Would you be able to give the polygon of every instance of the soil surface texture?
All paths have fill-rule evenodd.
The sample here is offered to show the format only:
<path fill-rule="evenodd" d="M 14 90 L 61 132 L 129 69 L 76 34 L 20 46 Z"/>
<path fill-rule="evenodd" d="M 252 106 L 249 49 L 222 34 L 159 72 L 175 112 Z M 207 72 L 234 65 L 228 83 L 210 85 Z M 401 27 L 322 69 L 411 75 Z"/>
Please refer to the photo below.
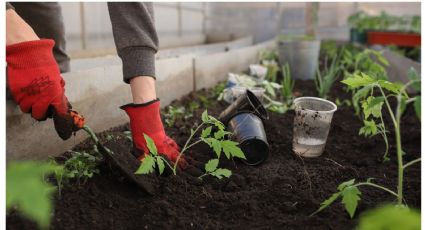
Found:
<path fill-rule="evenodd" d="M 84 184 L 68 186 L 56 197 L 51 229 L 229 229 L 351 229 L 355 227 L 362 212 L 383 203 L 394 202 L 394 197 L 383 191 L 367 187 L 361 187 L 362 198 L 355 216 L 352 220 L 339 201 L 318 214 L 310 216 L 337 188 L 340 183 L 352 179 L 363 181 L 373 177 L 375 182 L 396 191 L 397 177 L 397 166 L 394 133 L 389 134 L 390 150 L 390 161 L 383 162 L 385 147 L 384 141 L 379 137 L 367 138 L 358 135 L 362 121 L 355 115 L 352 107 L 340 106 L 334 115 L 325 151 L 322 156 L 315 158 L 301 158 L 292 152 L 292 140 L 294 112 L 290 111 L 285 114 L 269 113 L 270 118 L 264 122 L 265 129 L 270 147 L 269 158 L 260 166 L 248 166 L 237 160 L 233 161 L 221 159 L 220 167 L 231 169 L 234 174 L 228 179 L 219 180 L 208 176 L 201 180 L 185 172 L 181 172 L 178 176 L 154 177 L 155 189 L 154 195 L 147 194 L 129 180 L 112 164 L 105 161 L 99 165 L 100 172 Z M 196 100 L 202 105 L 195 110 L 192 117 L 177 119 L 173 127 L 166 127 L 166 132 L 182 147 L 190 134 L 190 128 L 199 123 L 202 112 L 207 108 L 210 115 L 217 117 L 228 105 L 211 97 L 211 91 L 202 90 L 175 101 L 173 105 L 186 105 Z M 407 162 L 420 157 L 421 143 L 420 122 L 415 115 L 413 108 L 408 107 L 402 121 L 402 135 L 403 149 L 406 153 L 403 161 Z M 420 163 L 406 169 L 404 187 L 405 200 L 409 207 L 421 209 Z M 127 125 L 99 134 L 100 140 L 115 153 L 131 152 L 132 144 L 123 132 L 129 129 Z M 7 229 L 36 229 L 36 224 L 25 219 L 16 213 L 12 213 L 7 216 Z M 188 154 L 193 160 L 204 163 L 215 156 L 207 145 L 201 144 L 191 149 Z M 297 81 L 295 87 L 295 96 L 317 96 L 313 81 Z M 351 98 L 340 83 L 336 83 L 332 91 L 331 100 L 335 101 L 337 95 L 340 100 Z M 94 144 L 88 140 L 76 146 L 74 150 L 91 150 Z M 66 158 L 70 154 L 65 154 L 62 158 Z"/>

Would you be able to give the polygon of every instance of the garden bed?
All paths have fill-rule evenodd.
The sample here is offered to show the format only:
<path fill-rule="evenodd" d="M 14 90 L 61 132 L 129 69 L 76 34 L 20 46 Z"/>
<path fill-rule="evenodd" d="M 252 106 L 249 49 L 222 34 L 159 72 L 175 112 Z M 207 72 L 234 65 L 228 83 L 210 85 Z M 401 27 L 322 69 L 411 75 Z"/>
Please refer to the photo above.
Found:
<path fill-rule="evenodd" d="M 340 106 L 334 115 L 325 153 L 317 158 L 301 158 L 292 153 L 292 133 L 294 112 L 290 111 L 285 114 L 270 113 L 270 118 L 264 124 L 271 150 L 269 157 L 262 165 L 254 167 L 245 165 L 239 161 L 220 160 L 221 167 L 232 169 L 233 174 L 230 178 L 220 180 L 206 176 L 203 181 L 185 174 L 158 178 L 159 192 L 153 196 L 149 196 L 121 176 L 116 169 L 105 162 L 100 165 L 100 173 L 82 185 L 65 188 L 55 200 L 55 208 L 51 229 L 57 229 L 303 229 L 351 229 L 357 224 L 358 214 L 379 204 L 394 201 L 394 197 L 383 191 L 367 187 L 361 189 L 363 195 L 354 219 L 350 219 L 340 202 L 314 216 L 310 216 L 335 190 L 340 183 L 355 178 L 360 181 L 364 181 L 368 178 L 375 178 L 376 182 L 391 189 L 396 189 L 397 181 L 397 162 L 394 144 L 390 149 L 390 161 L 383 162 L 383 155 L 386 146 L 380 137 L 368 138 L 358 135 L 362 120 L 355 116 L 352 107 Z M 200 103 L 201 107 L 195 110 L 192 117 L 185 119 L 178 119 L 172 128 L 166 128 L 168 133 L 181 147 L 190 134 L 190 128 L 198 122 L 207 104 L 209 114 L 216 117 L 228 105 L 211 97 L 209 103 Z M 421 145 L 421 136 L 420 123 L 410 105 L 402 119 L 403 150 L 406 152 L 405 163 L 420 157 Z M 409 206 L 420 209 L 421 200 L 420 173 L 420 163 L 406 169 L 404 199 Z M 129 129 L 127 125 L 100 134 L 100 139 L 113 151 L 130 151 L 132 144 L 123 132 Z M 15 212 L 7 216 L 7 229 L 36 229 L 35 223 L 25 220 Z M 215 155 L 208 146 L 200 144 L 189 150 L 189 156 L 204 163 Z M 296 96 L 317 96 L 313 81 L 297 81 L 294 90 Z M 331 94 L 332 101 L 338 96 L 340 100 L 352 98 L 343 88 L 340 82 L 334 84 Z M 173 105 L 186 105 L 193 101 L 199 101 L 199 95 L 207 96 L 212 94 L 204 90 L 185 97 Z M 74 148 L 78 150 L 92 150 L 92 143 L 87 141 Z M 395 143 L 392 133 L 389 137 L 389 143 Z"/>

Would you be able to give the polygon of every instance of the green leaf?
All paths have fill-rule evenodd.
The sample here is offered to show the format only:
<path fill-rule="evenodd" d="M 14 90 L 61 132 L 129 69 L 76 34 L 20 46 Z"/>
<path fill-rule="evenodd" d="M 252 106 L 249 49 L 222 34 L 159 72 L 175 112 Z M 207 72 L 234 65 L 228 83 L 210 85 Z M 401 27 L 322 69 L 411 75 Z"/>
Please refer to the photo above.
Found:
<path fill-rule="evenodd" d="M 365 119 L 368 119 L 370 115 L 371 115 L 376 118 L 379 118 L 383 115 L 381 114 L 383 103 L 384 105 L 384 97 L 380 96 L 381 97 L 376 97 L 370 96 L 366 99 L 368 100 L 363 101 L 362 106 L 365 117 Z"/>
<path fill-rule="evenodd" d="M 211 134 L 212 127 L 210 127 L 212 126 L 208 127 L 203 130 L 202 129 L 201 137 L 206 138 Z"/>
<path fill-rule="evenodd" d="M 418 73 L 414 67 L 410 67 L 408 71 L 408 75 L 407 73 L 409 80 L 413 81 L 420 80 L 419 74 Z"/>
<path fill-rule="evenodd" d="M 313 215 L 323 210 L 328 207 L 335 201 L 340 197 L 341 193 L 342 192 L 338 192 L 333 194 L 329 198 L 322 202 L 318 210 L 315 211 L 312 215 Z"/>
<path fill-rule="evenodd" d="M 270 82 L 270 84 L 273 88 L 278 89 L 282 88 L 282 85 L 279 84 L 274 82 Z"/>
<path fill-rule="evenodd" d="M 209 120 L 209 118 L 207 110 L 205 110 L 202 114 L 201 118 L 204 123 L 207 123 Z"/>
<path fill-rule="evenodd" d="M 399 83 L 395 83 L 384 80 L 378 80 L 378 84 L 383 88 L 387 90 L 396 94 L 399 94 L 401 90 L 403 87 L 403 85 Z"/>
<path fill-rule="evenodd" d="M 383 54 L 378 54 L 380 55 L 376 55 L 377 58 L 379 62 L 380 62 L 386 66 L 390 65 L 389 64 L 388 60 L 381 55 Z"/>
<path fill-rule="evenodd" d="M 414 107 L 416 114 L 420 121 L 421 119 L 421 96 L 416 96 L 415 99 L 414 103 Z"/>
<path fill-rule="evenodd" d="M 158 155 L 157 149 L 155 144 L 154 142 L 148 135 L 144 134 L 143 134 L 147 144 L 147 146 L 151 154 L 152 153 L 154 155 Z"/>
<path fill-rule="evenodd" d="M 29 161 L 27 162 L 10 162 L 6 170 L 6 207 L 8 211 L 15 206 L 21 214 L 28 218 L 37 222 L 40 228 L 46 228 L 49 226 L 53 208 L 52 197 L 55 187 L 44 181 L 43 177 L 55 172 L 58 173 L 62 172 L 63 168 L 53 163 L 41 163 Z"/>
<path fill-rule="evenodd" d="M 378 128 L 375 122 L 376 121 L 370 120 L 372 121 L 364 120 L 363 119 L 364 126 L 360 129 L 359 134 L 360 135 L 362 134 L 367 137 L 368 136 L 373 136 L 377 134 Z"/>
<path fill-rule="evenodd" d="M 223 130 L 218 130 L 218 131 L 214 133 L 214 138 L 218 140 L 223 138 L 225 134 L 225 131 Z"/>
<path fill-rule="evenodd" d="M 274 97 L 272 98 L 276 97 L 275 89 L 274 88 L 270 82 L 266 81 L 264 81 L 263 84 L 264 87 L 267 94 L 268 94 L 272 97 Z"/>
<path fill-rule="evenodd" d="M 223 149 L 223 151 L 228 159 L 232 158 L 230 157 L 235 157 L 239 158 L 246 159 L 245 155 L 244 154 L 240 148 L 238 147 L 238 143 L 233 141 L 227 140 L 223 141 L 221 141 L 221 146 Z"/>
<path fill-rule="evenodd" d="M 219 162 L 219 159 L 211 159 L 213 160 L 209 160 L 205 165 L 205 171 L 208 173 L 210 173 L 216 170 Z"/>
<path fill-rule="evenodd" d="M 361 216 L 356 230 L 399 230 L 403 229 L 414 230 L 421 230 L 421 215 L 419 211 L 402 206 L 386 205 L 381 207 L 364 212 Z"/>
<path fill-rule="evenodd" d="M 400 97 L 399 104 L 400 109 L 400 113 L 401 115 L 405 112 L 407 104 L 407 98 L 405 97 Z"/>
<path fill-rule="evenodd" d="M 360 197 L 361 193 L 360 191 L 357 187 L 353 186 L 347 186 L 346 188 L 345 186 L 341 194 L 342 196 L 342 202 L 344 205 L 346 210 L 349 214 L 352 219 L 354 215 L 357 207 L 358 205 L 358 201 L 362 199 Z"/>
<path fill-rule="evenodd" d="M 220 141 L 217 140 L 213 138 L 202 138 L 202 140 L 210 146 L 211 149 L 212 147 L 218 158 L 219 158 L 221 154 L 221 149 L 222 149 Z"/>
<path fill-rule="evenodd" d="M 223 139 L 225 135 L 228 135 L 232 133 L 224 130 L 218 130 L 218 131 L 214 133 L 214 138 L 218 140 L 219 140 Z"/>
<path fill-rule="evenodd" d="M 415 69 L 416 68 L 410 67 L 410 69 L 408 71 L 408 77 L 410 81 L 418 81 L 412 84 L 412 88 L 418 92 L 422 91 L 421 90 L 421 84 L 419 75 Z"/>
<path fill-rule="evenodd" d="M 156 160 L 158 167 L 160 176 L 161 174 L 162 176 L 162 172 L 163 173 L 165 168 L 164 159 L 160 156 L 156 156 Z"/>
<path fill-rule="evenodd" d="M 341 191 L 348 186 L 352 186 L 355 182 L 355 179 L 353 179 L 342 183 L 337 187 L 339 191 Z"/>
<path fill-rule="evenodd" d="M 376 82 L 377 81 L 365 73 L 361 73 L 359 74 L 355 74 L 352 76 L 342 81 L 342 83 L 343 83 L 351 87 L 351 88 L 355 88 L 362 87 L 367 85 L 372 84 Z"/>
<path fill-rule="evenodd" d="M 141 165 L 140 166 L 135 173 L 136 174 L 148 174 L 153 172 L 155 167 L 155 158 L 151 155 L 145 155 L 144 159 L 141 161 Z"/>
<path fill-rule="evenodd" d="M 230 170 L 221 168 L 218 168 L 218 169 L 211 173 L 211 175 L 212 175 L 218 178 L 218 179 L 222 179 L 224 177 L 229 178 L 232 174 L 232 172 Z"/>

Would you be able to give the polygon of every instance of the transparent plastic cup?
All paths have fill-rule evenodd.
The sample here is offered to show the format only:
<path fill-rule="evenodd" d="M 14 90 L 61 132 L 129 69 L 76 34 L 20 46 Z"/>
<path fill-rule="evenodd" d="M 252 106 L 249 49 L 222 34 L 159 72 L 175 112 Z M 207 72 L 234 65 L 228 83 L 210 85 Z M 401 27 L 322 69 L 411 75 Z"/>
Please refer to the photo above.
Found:
<path fill-rule="evenodd" d="M 246 93 L 247 88 L 248 89 L 252 92 L 253 92 L 256 97 L 261 101 L 263 100 L 263 96 L 265 92 L 265 89 L 263 88 L 257 87 L 253 87 L 249 88 L 240 86 L 236 86 L 231 88 L 233 98 L 233 102 L 234 101 L 240 96 Z"/>
<path fill-rule="evenodd" d="M 337 109 L 337 106 L 332 102 L 321 98 L 311 97 L 302 97 L 294 99 L 295 113 L 293 135 L 293 151 L 297 154 L 304 157 L 319 157 L 324 151 L 329 131 L 332 118 L 334 113 Z"/>

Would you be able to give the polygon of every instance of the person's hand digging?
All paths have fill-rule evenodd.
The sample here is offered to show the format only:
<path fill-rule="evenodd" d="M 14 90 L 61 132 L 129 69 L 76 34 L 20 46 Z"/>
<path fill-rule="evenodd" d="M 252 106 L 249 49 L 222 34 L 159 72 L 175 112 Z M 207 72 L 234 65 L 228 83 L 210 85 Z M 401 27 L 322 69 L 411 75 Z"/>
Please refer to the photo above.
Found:
<path fill-rule="evenodd" d="M 59 68 L 53 56 L 53 52 L 54 40 L 43 39 L 39 40 L 27 41 L 6 46 L 7 75 L 9 88 L 14 99 L 19 105 L 22 112 L 31 114 L 33 118 L 39 121 L 43 121 L 49 117 L 53 117 L 56 130 L 59 136 L 64 140 L 69 138 L 79 127 L 74 124 L 74 119 L 71 113 L 71 107 L 65 94 L 65 83 L 60 74 Z"/>
<path fill-rule="evenodd" d="M 175 141 L 166 135 L 160 116 L 160 103 L 159 99 L 158 99 L 142 104 L 128 104 L 121 107 L 128 115 L 130 119 L 130 125 L 132 134 L 134 151 L 135 157 L 142 160 L 145 155 L 150 154 L 143 134 L 148 135 L 154 142 L 159 153 L 167 157 L 171 162 L 175 163 L 179 155 L 179 147 L 175 142 Z M 187 163 L 183 156 L 178 160 L 178 166 L 182 169 L 187 168 Z"/>

